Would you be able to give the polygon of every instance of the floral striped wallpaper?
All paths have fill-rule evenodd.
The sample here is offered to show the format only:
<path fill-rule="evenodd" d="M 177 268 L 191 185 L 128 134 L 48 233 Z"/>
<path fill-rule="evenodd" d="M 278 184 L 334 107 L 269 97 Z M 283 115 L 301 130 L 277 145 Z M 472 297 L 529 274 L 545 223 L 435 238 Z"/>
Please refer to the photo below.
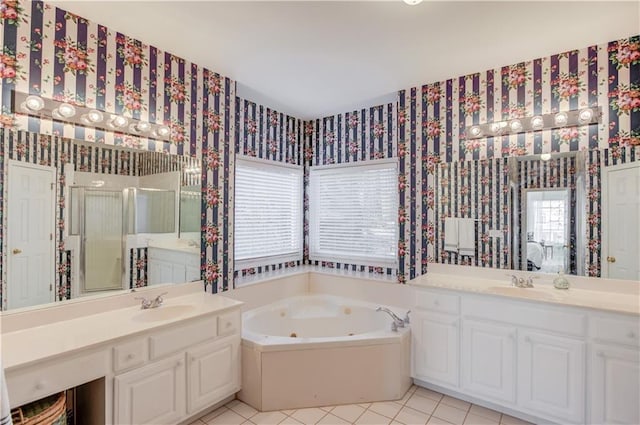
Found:
<path fill-rule="evenodd" d="M 203 188 L 203 231 L 202 274 L 214 293 L 229 288 L 228 268 L 231 263 L 225 261 L 229 256 L 229 201 L 229 170 L 233 168 L 234 141 L 235 82 L 212 71 L 108 28 L 40 1 L 23 1 L 3 0 L 2 26 L 0 32 L 0 127 L 101 143 L 205 158 L 202 180 Z M 163 123 L 171 127 L 172 137 L 171 143 L 61 124 L 12 113 L 11 98 L 13 90 L 36 94 L 156 123 Z M 214 233 L 221 235 L 218 241 L 209 237 Z"/>
<path fill-rule="evenodd" d="M 302 121 L 292 116 L 274 110 L 266 106 L 257 104 L 251 101 L 237 97 L 235 116 L 236 124 L 235 128 L 236 132 L 235 138 L 237 155 L 259 158 L 267 160 L 303 166 L 303 149 L 301 141 Z M 271 271 L 298 266 L 302 263 L 302 258 L 298 261 L 295 261 L 251 268 L 234 271 L 234 277 L 246 276 Z"/>
<path fill-rule="evenodd" d="M 436 164 L 440 162 L 454 162 L 497 158 L 509 156 L 610 148 L 632 153 L 637 156 L 640 148 L 640 35 L 625 39 L 446 80 L 399 91 L 398 127 L 398 143 L 419 147 L 422 165 L 415 175 L 423 184 L 419 186 L 424 203 L 416 212 L 422 212 L 422 242 L 418 256 L 423 264 L 429 261 L 441 261 L 440 252 L 436 253 L 435 239 L 432 235 L 437 227 L 435 205 L 431 200 L 438 190 L 435 180 Z M 469 125 L 597 105 L 603 109 L 602 124 L 498 137 L 490 137 L 467 141 L 464 136 L 465 127 Z M 590 275 L 599 275 L 599 266 L 594 266 L 595 252 L 590 250 L 588 268 Z M 590 233 L 589 247 L 597 250 L 595 235 Z M 500 267 L 506 264 L 501 260 Z"/>

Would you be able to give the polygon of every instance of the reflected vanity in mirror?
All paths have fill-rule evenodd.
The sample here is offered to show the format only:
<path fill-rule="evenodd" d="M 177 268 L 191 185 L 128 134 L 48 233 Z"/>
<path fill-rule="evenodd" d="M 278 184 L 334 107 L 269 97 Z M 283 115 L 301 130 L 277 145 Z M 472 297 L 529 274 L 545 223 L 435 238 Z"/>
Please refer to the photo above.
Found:
<path fill-rule="evenodd" d="M 2 309 L 7 310 L 98 294 L 107 294 L 162 283 L 180 283 L 200 279 L 200 246 L 199 161 L 194 158 L 66 139 L 20 131 L 0 130 L 3 147 L 3 180 L 7 190 L 3 205 L 5 235 L 2 266 L 6 273 L 6 281 L 0 292 Z M 173 271 L 169 277 L 154 267 L 152 260 L 156 249 L 171 254 Z M 192 194 L 193 201 L 187 205 L 182 202 L 184 187 Z M 174 272 L 181 267 L 192 272 L 189 276 Z M 190 223 L 188 233 L 181 229 L 180 223 Z M 190 257 L 181 257 L 186 251 Z"/>

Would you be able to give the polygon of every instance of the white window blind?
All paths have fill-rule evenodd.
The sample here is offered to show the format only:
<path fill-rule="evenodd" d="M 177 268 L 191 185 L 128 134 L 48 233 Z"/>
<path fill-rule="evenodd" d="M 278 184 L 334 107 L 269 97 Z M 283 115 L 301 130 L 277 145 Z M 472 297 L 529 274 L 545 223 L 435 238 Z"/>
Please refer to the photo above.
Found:
<path fill-rule="evenodd" d="M 241 269 L 298 260 L 302 259 L 302 196 L 303 172 L 301 167 L 261 160 L 237 158 L 235 170 L 235 205 L 234 218 L 235 222 L 234 245 L 235 269 Z"/>
<path fill-rule="evenodd" d="M 380 160 L 339 166 L 310 167 L 310 227 L 309 231 L 310 245 L 310 259 L 320 261 L 328 261 L 354 264 L 393 267 L 397 265 L 398 222 L 397 160 Z"/>

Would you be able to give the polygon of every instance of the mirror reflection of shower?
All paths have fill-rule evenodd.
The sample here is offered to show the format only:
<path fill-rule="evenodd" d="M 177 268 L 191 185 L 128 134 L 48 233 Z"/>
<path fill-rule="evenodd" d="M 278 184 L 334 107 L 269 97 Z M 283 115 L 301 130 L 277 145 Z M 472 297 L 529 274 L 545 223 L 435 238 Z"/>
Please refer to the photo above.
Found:
<path fill-rule="evenodd" d="M 76 270 L 77 281 L 73 286 L 74 297 L 129 288 L 131 270 L 134 266 L 130 251 L 139 245 L 139 240 L 151 237 L 177 237 L 178 227 L 178 202 L 180 179 L 180 172 L 155 174 L 153 180 L 128 176 L 99 175 L 92 173 L 74 172 L 74 185 L 70 187 L 70 217 L 69 242 L 77 253 Z M 156 186 L 151 188 L 135 187 L 141 184 Z"/>

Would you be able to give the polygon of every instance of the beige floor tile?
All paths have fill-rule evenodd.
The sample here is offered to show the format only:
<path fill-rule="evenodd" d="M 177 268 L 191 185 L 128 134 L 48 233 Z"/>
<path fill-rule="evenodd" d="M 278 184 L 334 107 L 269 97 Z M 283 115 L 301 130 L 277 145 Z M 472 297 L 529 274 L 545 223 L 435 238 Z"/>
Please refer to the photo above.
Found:
<path fill-rule="evenodd" d="M 302 423 L 293 418 L 289 416 L 288 416 L 278 425 L 302 425 Z"/>
<path fill-rule="evenodd" d="M 295 409 L 290 409 L 292 410 L 281 410 L 282 414 L 283 412 L 284 414 L 289 416 L 295 412 Z"/>
<path fill-rule="evenodd" d="M 438 404 L 438 402 L 429 398 L 424 397 L 417 394 L 415 394 L 406 402 L 405 406 L 421 411 L 428 414 L 432 414 Z"/>
<path fill-rule="evenodd" d="M 501 420 L 501 424 L 510 425 L 532 425 L 531 423 L 505 414 L 503 414 Z"/>
<path fill-rule="evenodd" d="M 366 409 L 373 403 L 359 403 L 357 404 L 365 409 Z"/>
<path fill-rule="evenodd" d="M 206 423 L 216 417 L 224 413 L 229 410 L 227 407 L 223 406 L 219 408 L 203 416 L 203 417 L 199 418 L 201 421 Z"/>
<path fill-rule="evenodd" d="M 427 425 L 454 425 L 442 419 L 438 418 L 432 415 L 427 423 Z"/>
<path fill-rule="evenodd" d="M 255 425 L 254 423 L 249 420 L 247 420 L 240 425 Z"/>
<path fill-rule="evenodd" d="M 472 405 L 469 412 L 471 414 L 482 416 L 486 418 L 491 419 L 499 423 L 502 415 L 500 412 L 480 406 L 476 405 Z"/>
<path fill-rule="evenodd" d="M 426 413 L 404 406 L 399 412 L 394 419 L 394 420 L 402 423 L 406 425 L 424 425 L 428 420 L 430 416 L 428 413 Z"/>
<path fill-rule="evenodd" d="M 343 405 L 337 406 L 331 411 L 331 414 L 339 417 L 351 423 L 355 422 L 362 414 L 366 410 L 360 405 Z"/>
<path fill-rule="evenodd" d="M 444 396 L 440 402 L 447 405 L 463 410 L 468 411 L 471 405 L 471 403 L 455 398 L 448 396 Z"/>
<path fill-rule="evenodd" d="M 330 413 L 329 413 L 323 417 L 318 423 L 318 425 L 351 425 L 352 423 L 334 415 Z"/>
<path fill-rule="evenodd" d="M 434 416 L 457 425 L 462 425 L 464 421 L 466 414 L 466 410 L 458 409 L 454 407 L 444 404 L 440 403 L 437 407 L 433 413 L 433 417 Z"/>
<path fill-rule="evenodd" d="M 300 409 L 295 411 L 291 416 L 297 420 L 305 424 L 315 424 L 323 417 L 328 413 L 320 408 L 306 408 L 304 409 Z"/>
<path fill-rule="evenodd" d="M 499 421 L 481 416 L 472 413 L 468 413 L 464 421 L 464 425 L 499 425 Z"/>
<path fill-rule="evenodd" d="M 239 400 L 234 400 L 226 405 L 226 407 L 234 411 L 247 419 L 248 419 L 255 415 L 258 411 L 249 405 Z"/>
<path fill-rule="evenodd" d="M 443 394 L 440 393 L 426 388 L 421 387 L 417 387 L 417 388 L 414 394 L 420 395 L 424 397 L 439 401 L 443 398 Z"/>
<path fill-rule="evenodd" d="M 387 417 L 383 416 L 371 411 L 367 410 L 361 415 L 355 423 L 359 425 L 361 424 L 372 425 L 386 425 L 390 423 L 391 419 Z"/>
<path fill-rule="evenodd" d="M 206 421 L 206 424 L 211 425 L 237 425 L 241 424 L 247 420 L 237 413 L 231 410 L 227 409 L 224 413 L 216 416 L 213 419 Z"/>
<path fill-rule="evenodd" d="M 325 411 L 325 412 L 329 412 L 335 408 L 335 406 L 322 406 L 319 408 Z"/>
<path fill-rule="evenodd" d="M 398 412 L 399 412 L 402 407 L 402 405 L 398 403 L 392 401 L 390 402 L 378 402 L 374 403 L 370 406 L 368 410 L 372 411 L 387 417 L 393 419 Z"/>
<path fill-rule="evenodd" d="M 260 412 L 255 415 L 250 420 L 258 425 L 273 425 L 278 424 L 282 421 L 288 416 L 279 411 L 271 411 L 269 412 Z"/>

